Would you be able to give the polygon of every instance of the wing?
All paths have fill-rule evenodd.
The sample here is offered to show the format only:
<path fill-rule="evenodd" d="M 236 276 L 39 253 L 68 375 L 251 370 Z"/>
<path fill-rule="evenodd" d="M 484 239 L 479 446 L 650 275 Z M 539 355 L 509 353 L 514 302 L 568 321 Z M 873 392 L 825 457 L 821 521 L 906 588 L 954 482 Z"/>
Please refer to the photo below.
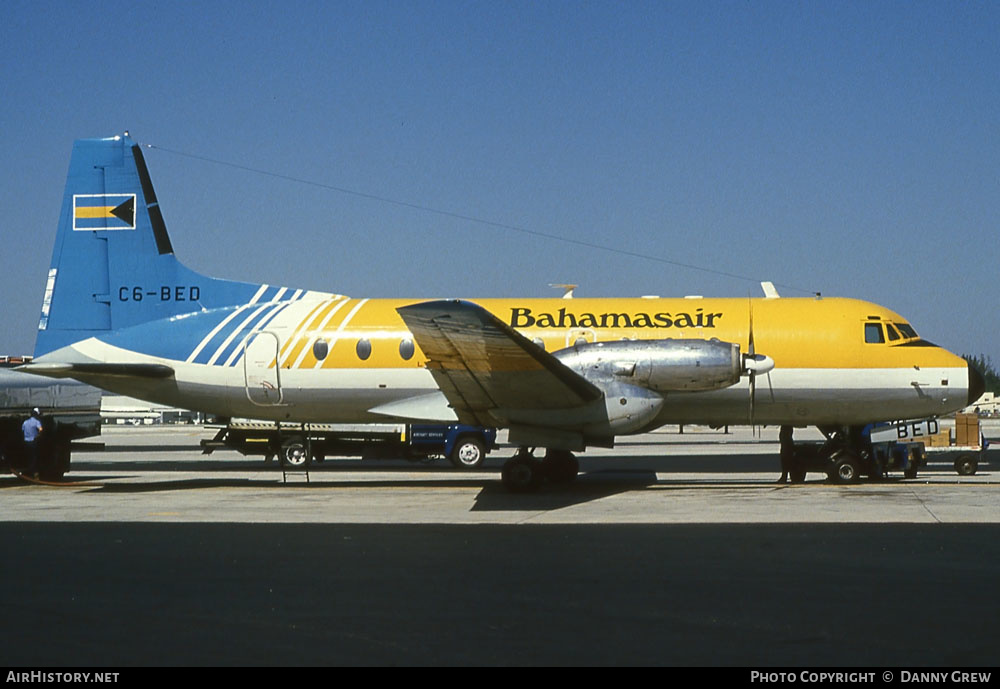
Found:
<path fill-rule="evenodd" d="M 562 410 L 582 407 L 602 397 L 602 391 L 483 308 L 468 301 L 447 300 L 418 303 L 397 310 L 428 359 L 427 367 L 462 423 L 494 427 L 511 412 L 534 410 Z"/>

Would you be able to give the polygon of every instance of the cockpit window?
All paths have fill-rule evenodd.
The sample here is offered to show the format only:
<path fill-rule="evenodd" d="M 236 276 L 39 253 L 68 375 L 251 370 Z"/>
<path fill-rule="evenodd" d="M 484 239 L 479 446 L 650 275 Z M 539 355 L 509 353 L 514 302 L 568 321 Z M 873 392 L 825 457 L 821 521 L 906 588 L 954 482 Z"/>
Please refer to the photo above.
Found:
<path fill-rule="evenodd" d="M 903 323 L 896 323 L 895 325 L 904 338 L 908 339 L 913 338 L 917 338 L 918 336 L 914 330 L 909 324 Z"/>
<path fill-rule="evenodd" d="M 894 327 L 890 324 L 886 323 L 885 325 L 886 331 L 889 341 L 895 341 L 900 339 L 900 335 L 899 335 Z"/>
<path fill-rule="evenodd" d="M 865 323 L 865 343 L 884 343 L 885 341 L 883 334 L 882 325 L 879 323 Z"/>

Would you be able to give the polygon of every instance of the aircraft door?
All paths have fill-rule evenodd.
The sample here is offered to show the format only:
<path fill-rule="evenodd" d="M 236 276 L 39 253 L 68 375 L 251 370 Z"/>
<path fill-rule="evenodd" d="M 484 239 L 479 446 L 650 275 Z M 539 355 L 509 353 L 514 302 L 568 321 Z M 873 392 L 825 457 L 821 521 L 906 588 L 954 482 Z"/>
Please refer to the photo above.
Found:
<path fill-rule="evenodd" d="M 262 406 L 276 406 L 282 403 L 282 391 L 280 381 L 280 369 L 278 365 L 279 340 L 276 334 L 266 331 L 261 331 L 252 334 L 244 344 L 243 358 L 246 394 L 250 402 Z"/>

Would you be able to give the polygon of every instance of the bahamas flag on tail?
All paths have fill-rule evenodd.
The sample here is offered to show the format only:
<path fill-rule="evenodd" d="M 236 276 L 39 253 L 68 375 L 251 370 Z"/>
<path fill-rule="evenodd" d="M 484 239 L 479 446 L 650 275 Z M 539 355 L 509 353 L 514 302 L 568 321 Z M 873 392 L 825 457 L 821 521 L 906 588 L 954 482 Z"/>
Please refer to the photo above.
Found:
<path fill-rule="evenodd" d="M 102 230 L 136 230 L 136 194 L 79 194 L 73 196 L 73 231 Z"/>

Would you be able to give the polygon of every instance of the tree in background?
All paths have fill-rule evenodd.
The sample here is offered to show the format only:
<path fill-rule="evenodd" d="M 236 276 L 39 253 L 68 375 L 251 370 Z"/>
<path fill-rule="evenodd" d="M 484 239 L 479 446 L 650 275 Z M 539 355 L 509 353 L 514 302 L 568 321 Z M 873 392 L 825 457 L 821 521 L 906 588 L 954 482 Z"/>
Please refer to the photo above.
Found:
<path fill-rule="evenodd" d="M 986 385 L 986 390 L 1000 396 L 1000 375 L 994 367 L 990 357 L 982 355 L 977 356 L 963 355 L 965 360 L 982 374 Z"/>

